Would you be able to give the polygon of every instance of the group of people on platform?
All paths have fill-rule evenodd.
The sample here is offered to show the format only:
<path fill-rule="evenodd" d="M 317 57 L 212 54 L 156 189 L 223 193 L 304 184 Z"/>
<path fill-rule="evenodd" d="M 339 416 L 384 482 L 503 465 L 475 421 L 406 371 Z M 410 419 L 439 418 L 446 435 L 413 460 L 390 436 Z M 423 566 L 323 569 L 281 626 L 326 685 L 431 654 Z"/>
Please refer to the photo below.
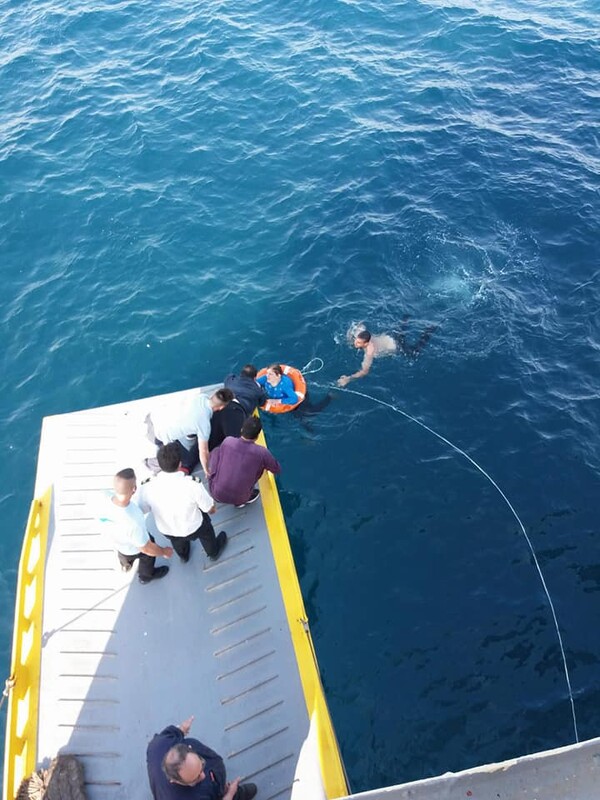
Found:
<path fill-rule="evenodd" d="M 191 542 L 198 539 L 209 557 L 217 561 L 227 544 L 226 531 L 215 532 L 211 519 L 218 502 L 242 507 L 257 500 L 260 493 L 255 486 L 265 469 L 278 475 L 282 468 L 266 447 L 256 444 L 263 425 L 254 412 L 267 399 L 268 391 L 256 381 L 257 369 L 249 363 L 236 375 L 227 375 L 223 386 L 210 396 L 195 394 L 171 398 L 152 411 L 146 418 L 147 436 L 158 449 L 155 458 L 146 459 L 146 465 L 155 475 L 138 487 L 135 471 L 130 467 L 120 470 L 113 478 L 113 491 L 103 495 L 97 515 L 116 550 L 122 569 L 127 572 L 138 561 L 138 578 L 142 585 L 163 577 L 169 572 L 169 566 L 155 566 L 157 556 L 171 558 L 174 551 L 185 564 L 190 558 Z M 170 542 L 170 546 L 161 547 L 147 530 L 145 515 L 152 512 L 157 528 Z M 199 464 L 203 467 L 206 485 L 191 473 Z"/>
<path fill-rule="evenodd" d="M 242 507 L 259 499 L 256 484 L 265 469 L 278 475 L 282 468 L 266 447 L 256 444 L 263 425 L 254 411 L 270 397 L 283 402 L 292 402 L 285 376 L 278 364 L 268 368 L 264 382 L 257 378 L 257 369 L 249 363 L 236 375 L 227 375 L 223 387 L 208 397 L 202 394 L 189 395 L 183 400 L 176 397 L 156 408 L 146 419 L 148 438 L 157 446 L 156 459 L 146 459 L 146 465 L 155 475 L 138 486 L 133 468 L 122 469 L 113 478 L 113 491 L 104 494 L 97 514 L 106 535 L 110 537 L 123 570 L 128 572 L 138 560 L 138 582 L 145 584 L 165 576 L 170 567 L 154 565 L 160 555 L 170 560 L 174 551 L 185 564 L 190 559 L 192 541 L 199 539 L 207 555 L 214 561 L 219 558 L 227 544 L 226 531 L 215 532 L 210 516 L 216 512 L 216 502 Z M 228 783 L 223 759 L 211 748 L 188 735 L 192 722 L 193 716 L 179 725 L 170 725 L 154 737 L 147 749 L 147 768 L 153 800 L 252 800 L 258 790 L 254 783 L 240 784 L 239 777 Z M 145 515 L 151 512 L 158 529 L 171 544 L 163 548 L 147 530 Z M 192 473 L 199 463 L 203 468 L 207 486 Z"/>
<path fill-rule="evenodd" d="M 154 475 L 139 486 L 133 468 L 122 469 L 114 476 L 113 491 L 103 497 L 98 517 L 116 549 L 122 569 L 128 572 L 138 560 L 138 579 L 143 585 L 165 576 L 170 567 L 154 565 L 158 555 L 170 559 L 174 551 L 185 564 L 190 558 L 191 542 L 198 539 L 210 559 L 217 560 L 227 545 L 227 532 L 216 533 L 210 518 L 215 512 L 217 502 L 241 507 L 258 500 L 257 482 L 265 470 L 279 475 L 282 468 L 266 447 L 256 444 L 263 425 L 254 411 L 266 402 L 294 405 L 300 401 L 293 383 L 278 364 L 272 364 L 260 378 L 254 365 L 248 364 L 239 373 L 226 376 L 223 386 L 210 396 L 195 394 L 171 398 L 153 410 L 146 418 L 147 436 L 157 448 L 156 457 L 146 459 L 146 466 Z M 147 770 L 154 800 L 252 800 L 258 791 L 254 783 L 240 784 L 239 777 L 228 783 L 223 759 L 211 748 L 188 735 L 193 721 L 192 717 L 177 725 L 170 725 L 154 736 L 147 749 Z M 340 387 L 369 373 L 374 358 L 398 352 L 415 359 L 434 331 L 434 326 L 425 329 L 416 345 L 408 346 L 404 336 L 405 317 L 400 331 L 393 336 L 382 334 L 374 336 L 361 325 L 349 332 L 349 341 L 364 354 L 361 370 L 338 380 Z M 160 546 L 147 529 L 145 516 L 152 512 L 157 529 L 170 541 L 170 546 Z M 199 463 L 204 473 L 206 486 L 193 472 Z"/>

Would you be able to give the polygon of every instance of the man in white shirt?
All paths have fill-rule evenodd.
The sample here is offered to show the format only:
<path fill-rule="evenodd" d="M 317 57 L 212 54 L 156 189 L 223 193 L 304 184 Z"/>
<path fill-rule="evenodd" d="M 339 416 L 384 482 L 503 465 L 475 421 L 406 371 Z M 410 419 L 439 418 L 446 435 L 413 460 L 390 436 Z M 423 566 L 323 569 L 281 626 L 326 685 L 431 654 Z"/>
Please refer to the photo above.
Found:
<path fill-rule="evenodd" d="M 200 461 L 205 474 L 208 474 L 208 463 L 209 457 L 208 442 L 211 431 L 211 419 L 213 412 L 222 409 L 235 397 L 230 389 L 223 388 L 218 390 L 209 398 L 202 394 L 189 396 L 183 400 L 177 399 L 175 405 L 172 400 L 154 410 L 147 419 L 149 423 L 149 436 L 158 446 L 177 441 L 181 444 L 180 459 L 184 470 L 190 474 Z"/>
<path fill-rule="evenodd" d="M 136 488 L 136 477 L 133 469 L 127 468 L 117 473 L 113 480 L 114 491 L 105 495 L 102 499 L 98 514 L 103 530 L 111 539 L 116 549 L 121 566 L 124 571 L 129 571 L 135 560 L 139 560 L 138 578 L 142 585 L 163 577 L 170 571 L 168 566 L 155 567 L 156 555 L 171 558 L 174 548 L 158 546 L 147 531 L 143 512 L 137 504 L 131 500 Z"/>
<path fill-rule="evenodd" d="M 209 514 L 213 514 L 216 509 L 213 499 L 200 482 L 181 471 L 180 450 L 178 442 L 173 442 L 160 447 L 157 454 L 158 463 L 162 471 L 149 481 L 140 487 L 137 497 L 138 504 L 143 511 L 152 512 L 157 526 L 161 533 L 169 539 L 175 551 L 184 563 L 189 560 L 191 541 L 199 539 L 207 555 L 213 560 L 217 560 L 225 548 L 227 541 L 227 534 L 223 530 L 216 536 Z"/>

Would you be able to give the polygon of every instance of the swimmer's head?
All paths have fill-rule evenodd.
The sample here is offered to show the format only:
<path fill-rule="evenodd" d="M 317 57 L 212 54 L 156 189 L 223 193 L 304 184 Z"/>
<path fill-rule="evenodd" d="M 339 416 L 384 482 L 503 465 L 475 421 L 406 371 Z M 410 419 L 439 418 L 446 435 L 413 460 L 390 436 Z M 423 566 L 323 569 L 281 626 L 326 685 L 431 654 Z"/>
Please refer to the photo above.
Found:
<path fill-rule="evenodd" d="M 354 340 L 354 347 L 364 349 L 367 345 L 371 339 L 371 333 L 365 329 L 357 334 Z"/>

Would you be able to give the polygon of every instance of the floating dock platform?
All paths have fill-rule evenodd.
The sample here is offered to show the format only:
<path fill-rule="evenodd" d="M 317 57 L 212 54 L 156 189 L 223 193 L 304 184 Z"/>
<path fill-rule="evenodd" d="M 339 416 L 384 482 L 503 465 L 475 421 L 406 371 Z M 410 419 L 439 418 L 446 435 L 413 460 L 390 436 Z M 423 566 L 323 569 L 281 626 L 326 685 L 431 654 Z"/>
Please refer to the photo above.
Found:
<path fill-rule="evenodd" d="M 14 687 L 10 694 L 4 788 L 6 800 L 14 799 L 22 779 L 60 754 L 74 754 L 84 766 L 88 800 L 147 800 L 149 792 L 145 761 L 146 746 L 155 733 L 194 714 L 195 722 L 189 735 L 201 739 L 223 756 L 229 776 L 257 783 L 260 800 L 340 797 L 348 792 L 341 759 L 326 706 L 274 478 L 267 472 L 260 481 L 261 500 L 247 507 L 220 506 L 212 521 L 216 531 L 227 530 L 229 544 L 217 563 L 207 558 L 199 542 L 193 542 L 191 560 L 185 564 L 174 554 L 167 577 L 143 586 L 137 580 L 137 567 L 123 574 L 111 544 L 103 535 L 93 510 L 98 494 L 112 487 L 112 476 L 120 469 L 133 466 L 139 479 L 144 456 L 154 454 L 145 436 L 144 418 L 165 396 L 44 418 L 34 501 L 22 556 L 18 589 L 13 660 Z M 167 396 L 169 401 L 202 391 L 210 395 L 215 386 Z M 167 544 L 149 516 L 147 525 L 159 543 Z"/>

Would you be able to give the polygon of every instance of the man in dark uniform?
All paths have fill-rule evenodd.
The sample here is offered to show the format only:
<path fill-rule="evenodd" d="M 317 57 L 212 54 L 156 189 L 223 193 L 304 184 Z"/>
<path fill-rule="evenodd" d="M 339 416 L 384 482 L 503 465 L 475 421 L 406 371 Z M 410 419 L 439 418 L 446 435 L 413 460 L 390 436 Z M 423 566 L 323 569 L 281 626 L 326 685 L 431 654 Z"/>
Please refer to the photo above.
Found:
<path fill-rule="evenodd" d="M 257 370 L 255 366 L 251 364 L 247 364 L 242 369 L 239 375 L 229 374 L 224 380 L 224 386 L 232 391 L 235 397 L 243 407 L 247 416 L 251 415 L 257 407 L 263 404 L 266 400 L 266 395 L 263 388 L 256 382 Z"/>
<path fill-rule="evenodd" d="M 220 445 L 227 436 L 240 437 L 242 426 L 247 416 L 244 407 L 235 397 L 225 408 L 214 413 L 211 419 L 211 431 L 208 443 L 208 448 L 210 452 Z"/>
<path fill-rule="evenodd" d="M 171 725 L 155 735 L 147 749 L 147 766 L 150 785 L 154 800 L 251 800 L 256 795 L 257 787 L 254 783 L 239 784 L 239 777 L 227 783 L 224 761 L 216 752 L 196 739 L 187 737 L 194 719 L 193 715 L 178 726 Z"/>

